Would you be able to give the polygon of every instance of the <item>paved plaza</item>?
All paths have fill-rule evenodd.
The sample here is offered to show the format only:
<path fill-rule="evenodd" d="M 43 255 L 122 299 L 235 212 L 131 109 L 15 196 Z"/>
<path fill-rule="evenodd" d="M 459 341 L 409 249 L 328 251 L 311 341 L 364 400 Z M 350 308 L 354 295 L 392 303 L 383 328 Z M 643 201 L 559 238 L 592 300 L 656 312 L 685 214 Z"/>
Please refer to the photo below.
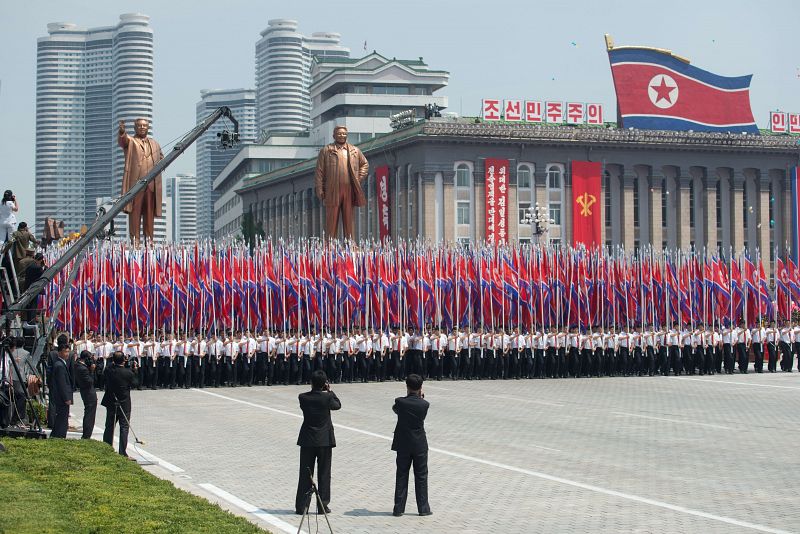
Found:
<path fill-rule="evenodd" d="M 800 373 L 696 377 L 658 377 L 436 382 L 426 382 L 424 390 L 431 405 L 428 418 L 431 517 L 417 517 L 412 485 L 405 517 L 393 518 L 394 456 L 389 447 L 395 419 L 391 409 L 394 397 L 405 393 L 401 382 L 334 385 L 344 407 L 333 415 L 338 446 L 333 452 L 331 522 L 336 533 L 458 532 L 463 533 L 663 533 L 800 532 Z M 276 533 L 296 531 L 300 517 L 293 514 L 299 455 L 296 439 L 301 420 L 297 396 L 306 386 L 251 387 L 133 392 L 133 428 L 144 442 L 144 455 L 158 463 L 149 470 Z M 98 426 L 102 425 L 106 409 L 98 407 Z M 72 417 L 83 413 L 79 401 Z M 320 515 L 319 532 L 327 532 Z"/>

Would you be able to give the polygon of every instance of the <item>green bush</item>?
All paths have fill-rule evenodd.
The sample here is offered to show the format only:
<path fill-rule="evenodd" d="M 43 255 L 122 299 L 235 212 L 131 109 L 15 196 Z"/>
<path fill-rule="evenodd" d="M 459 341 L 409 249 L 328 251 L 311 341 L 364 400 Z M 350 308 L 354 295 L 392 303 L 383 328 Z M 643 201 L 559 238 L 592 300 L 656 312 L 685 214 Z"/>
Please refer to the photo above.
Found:
<path fill-rule="evenodd" d="M 38 417 L 39 421 L 43 428 L 46 427 L 46 410 L 44 406 L 37 400 L 33 399 L 30 403 L 27 404 L 27 415 L 28 421 L 33 422 L 34 418 L 33 417 L 34 410 Z"/>

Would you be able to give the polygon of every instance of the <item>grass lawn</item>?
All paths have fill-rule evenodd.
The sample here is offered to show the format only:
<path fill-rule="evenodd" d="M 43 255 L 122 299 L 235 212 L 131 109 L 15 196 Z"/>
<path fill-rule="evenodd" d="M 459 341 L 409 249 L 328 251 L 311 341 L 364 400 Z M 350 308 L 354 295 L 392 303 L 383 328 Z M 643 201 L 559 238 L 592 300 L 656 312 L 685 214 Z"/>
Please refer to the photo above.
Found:
<path fill-rule="evenodd" d="M 201 498 L 178 489 L 169 482 L 155 477 L 127 459 L 115 453 L 105 444 L 92 440 L 29 440 L 4 438 L 2 442 L 8 451 L 0 454 L 0 533 L 146 533 L 150 532 L 263 533 L 259 528 L 244 519 L 229 513 Z"/>

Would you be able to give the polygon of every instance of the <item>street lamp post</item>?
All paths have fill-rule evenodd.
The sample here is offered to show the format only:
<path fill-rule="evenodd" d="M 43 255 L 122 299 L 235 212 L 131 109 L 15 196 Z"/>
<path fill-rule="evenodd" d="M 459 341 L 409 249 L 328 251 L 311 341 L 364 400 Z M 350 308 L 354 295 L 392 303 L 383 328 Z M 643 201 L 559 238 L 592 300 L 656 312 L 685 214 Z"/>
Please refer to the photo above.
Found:
<path fill-rule="evenodd" d="M 550 225 L 554 224 L 554 220 L 549 217 L 549 211 L 547 207 L 543 206 L 541 207 L 537 201 L 533 206 L 527 208 L 525 215 L 521 221 L 522 224 L 530 224 L 531 228 L 531 234 L 536 237 L 537 243 L 540 243 L 541 237 L 542 235 L 546 235 L 549 230 Z"/>

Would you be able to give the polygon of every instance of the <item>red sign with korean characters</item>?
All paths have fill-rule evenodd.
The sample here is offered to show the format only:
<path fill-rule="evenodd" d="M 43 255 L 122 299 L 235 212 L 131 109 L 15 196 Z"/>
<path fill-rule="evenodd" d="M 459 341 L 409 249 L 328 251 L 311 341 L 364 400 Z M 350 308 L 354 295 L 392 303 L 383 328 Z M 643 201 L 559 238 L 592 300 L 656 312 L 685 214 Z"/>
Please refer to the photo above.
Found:
<path fill-rule="evenodd" d="M 376 168 L 375 172 L 376 180 L 376 195 L 378 220 L 379 238 L 382 241 L 390 236 L 390 218 L 389 195 L 389 166 L 381 166 Z"/>
<path fill-rule="evenodd" d="M 487 241 L 500 244 L 507 241 L 508 237 L 508 190 L 509 160 L 492 158 L 486 158 L 485 163 L 485 188 L 486 202 L 485 237 Z"/>

